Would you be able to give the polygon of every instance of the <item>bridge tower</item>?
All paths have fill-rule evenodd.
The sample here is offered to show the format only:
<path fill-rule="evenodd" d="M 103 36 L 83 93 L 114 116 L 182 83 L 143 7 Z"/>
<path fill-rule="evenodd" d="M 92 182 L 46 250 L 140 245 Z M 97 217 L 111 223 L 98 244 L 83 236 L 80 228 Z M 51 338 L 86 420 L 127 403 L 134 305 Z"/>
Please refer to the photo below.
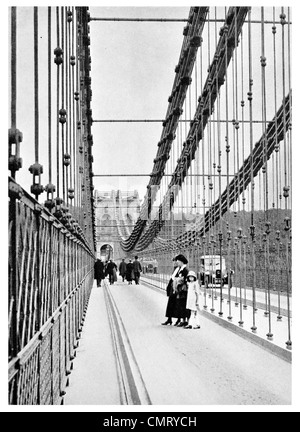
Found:
<path fill-rule="evenodd" d="M 121 239 L 131 232 L 140 214 L 140 200 L 138 191 L 95 191 L 96 234 L 97 238 L 97 257 L 106 260 L 111 258 L 118 262 L 127 255 L 121 248 Z"/>

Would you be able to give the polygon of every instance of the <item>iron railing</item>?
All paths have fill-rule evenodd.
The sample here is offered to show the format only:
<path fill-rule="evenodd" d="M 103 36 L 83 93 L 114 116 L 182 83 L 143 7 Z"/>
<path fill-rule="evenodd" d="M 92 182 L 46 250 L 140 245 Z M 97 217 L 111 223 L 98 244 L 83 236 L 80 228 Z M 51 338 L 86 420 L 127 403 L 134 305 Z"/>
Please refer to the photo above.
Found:
<path fill-rule="evenodd" d="M 10 207 L 9 240 L 9 356 L 9 403 L 21 405 L 40 405 L 61 403 L 64 393 L 81 330 L 86 309 L 89 299 L 93 282 L 94 253 L 78 238 L 67 230 L 52 214 L 42 207 L 12 180 L 10 180 L 10 190 L 19 190 L 19 198 L 11 192 Z"/>
<path fill-rule="evenodd" d="M 8 319 L 9 404 L 26 405 L 53 405 L 62 403 L 79 340 L 94 279 L 94 265 L 96 245 L 93 192 L 92 153 L 93 137 L 91 133 L 92 115 L 90 106 L 91 96 L 89 18 L 88 8 L 61 7 L 28 9 L 12 7 L 10 11 L 11 31 L 11 123 L 8 136 L 9 158 L 9 291 Z M 34 70 L 33 83 L 26 82 L 28 93 L 32 87 L 34 95 L 34 106 L 32 110 L 23 96 L 25 80 L 23 74 L 24 53 L 21 47 L 25 37 L 24 27 L 29 28 L 35 38 L 25 40 L 33 50 Z M 31 195 L 25 191 L 29 182 L 24 174 L 18 185 L 16 175 L 25 164 L 33 176 Z M 43 167 L 39 160 L 41 152 L 48 157 L 48 184 L 45 188 L 42 184 Z M 34 142 L 35 163 L 29 167 L 30 149 L 27 142 Z M 47 50 L 40 35 L 47 27 L 48 31 Z M 46 93 L 48 97 L 48 106 L 39 103 Z M 48 153 L 42 145 L 46 134 L 48 138 Z M 24 134 L 25 152 L 20 152 Z M 42 204 L 42 197 L 46 191 L 47 199 Z M 22 114 L 25 103 L 27 115 Z M 31 129 L 34 129 L 34 141 L 31 136 Z M 51 184 L 56 177 L 56 185 Z"/>

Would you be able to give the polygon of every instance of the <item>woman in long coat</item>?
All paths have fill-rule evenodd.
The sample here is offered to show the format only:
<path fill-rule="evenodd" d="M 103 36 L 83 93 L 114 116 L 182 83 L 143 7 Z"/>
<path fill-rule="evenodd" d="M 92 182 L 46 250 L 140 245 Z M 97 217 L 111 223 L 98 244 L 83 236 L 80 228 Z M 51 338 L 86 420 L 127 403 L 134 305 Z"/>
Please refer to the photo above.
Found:
<path fill-rule="evenodd" d="M 174 260 L 176 263 L 176 268 L 168 285 L 167 290 L 167 294 L 169 298 L 166 313 L 166 317 L 169 319 L 161 325 L 172 325 L 172 318 L 177 318 L 176 326 L 184 327 L 188 325 L 188 320 L 190 317 L 190 311 L 186 309 L 187 299 L 187 278 L 189 271 L 187 267 L 188 261 L 183 255 L 178 255 Z"/>
<path fill-rule="evenodd" d="M 166 317 L 168 318 L 166 322 L 162 323 L 162 325 L 172 325 L 172 318 L 175 318 L 176 308 L 176 294 L 173 289 L 174 279 L 175 281 L 175 276 L 178 274 L 179 268 L 176 266 L 172 277 L 171 278 L 169 282 L 166 290 L 168 298 L 168 302 L 166 312 Z"/>
<path fill-rule="evenodd" d="M 122 277 L 124 283 L 126 275 L 127 265 L 125 261 L 125 259 L 123 259 L 119 267 L 119 272 L 121 277 Z"/>
<path fill-rule="evenodd" d="M 129 260 L 129 263 L 127 265 L 126 274 L 126 278 L 128 282 L 129 285 L 132 285 L 132 282 L 134 277 L 133 270 L 134 272 L 134 267 L 132 261 L 133 260 Z"/>
<path fill-rule="evenodd" d="M 97 281 L 97 287 L 100 287 L 101 285 L 102 280 L 105 278 L 104 271 L 104 263 L 99 259 L 96 260 L 94 267 L 94 277 Z"/>

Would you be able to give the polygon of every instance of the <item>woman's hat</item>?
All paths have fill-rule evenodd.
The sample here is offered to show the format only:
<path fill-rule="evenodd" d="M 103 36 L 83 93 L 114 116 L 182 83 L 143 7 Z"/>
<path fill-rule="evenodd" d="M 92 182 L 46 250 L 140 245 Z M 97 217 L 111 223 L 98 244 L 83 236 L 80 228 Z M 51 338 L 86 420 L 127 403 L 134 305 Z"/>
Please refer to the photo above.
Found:
<path fill-rule="evenodd" d="M 183 255 L 179 254 L 181 255 L 176 256 L 174 259 L 174 261 L 179 261 L 186 265 L 187 263 L 188 265 L 188 261 L 187 258 Z"/>
<path fill-rule="evenodd" d="M 188 279 L 190 277 L 194 277 L 197 281 L 197 276 L 195 272 L 194 271 L 190 271 L 188 275 Z"/>

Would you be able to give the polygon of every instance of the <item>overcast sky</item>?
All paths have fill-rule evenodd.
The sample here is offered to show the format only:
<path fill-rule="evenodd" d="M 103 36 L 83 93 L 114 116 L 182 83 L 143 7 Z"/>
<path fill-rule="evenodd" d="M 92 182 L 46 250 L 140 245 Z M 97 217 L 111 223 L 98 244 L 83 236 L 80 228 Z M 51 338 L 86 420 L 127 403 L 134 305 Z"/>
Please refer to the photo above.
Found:
<path fill-rule="evenodd" d="M 186 23 L 149 23 L 101 22 L 93 21 L 89 24 L 91 29 L 92 85 L 93 96 L 92 107 L 94 120 L 113 119 L 164 119 L 165 117 L 175 75 L 174 69 L 178 62 L 183 39 L 183 29 Z M 94 157 L 93 174 L 150 174 L 157 151 L 157 144 L 160 140 L 162 129 L 162 123 L 144 123 L 104 124 L 94 123 L 92 130 L 94 141 L 93 153 Z M 32 7 L 20 7 L 18 11 L 18 112 L 17 125 L 24 135 L 24 140 L 21 146 L 21 155 L 23 159 L 23 168 L 17 174 L 18 180 L 28 191 L 32 182 L 32 177 L 27 169 L 34 163 L 33 105 L 33 12 Z M 40 82 L 40 162 L 44 167 L 43 185 L 47 185 L 47 107 L 45 69 L 47 62 L 47 41 L 46 8 L 39 8 Z M 90 12 L 92 17 L 187 18 L 191 7 L 102 7 L 90 6 Z M 95 188 L 99 190 L 121 189 L 138 190 L 143 199 L 149 177 L 137 178 L 94 178 Z M 260 45 L 255 47 L 257 64 L 255 71 L 259 71 Z M 259 88 L 260 72 L 255 78 L 255 89 L 258 93 L 256 99 L 259 100 Z M 272 58 L 268 50 L 268 69 L 272 70 L 271 66 Z M 267 45 L 272 43 L 271 31 L 267 36 Z M 261 136 L 261 128 L 257 133 L 255 140 Z M 274 107 L 269 119 L 273 118 L 275 112 Z M 256 110 L 255 115 L 259 116 L 262 113 Z M 280 95 L 277 100 L 282 100 Z"/>
<path fill-rule="evenodd" d="M 183 30 L 185 23 L 167 23 L 99 22 L 91 22 L 92 87 L 93 91 L 92 107 L 94 120 L 111 119 L 165 119 L 168 103 L 168 98 L 171 93 L 175 74 L 174 69 L 178 62 L 183 40 Z M 94 147 L 94 174 L 114 173 L 119 174 L 151 174 L 162 129 L 162 123 L 149 123 L 101 124 L 93 123 Z M 103 8 L 91 7 L 91 17 L 180 18 L 188 18 L 189 8 Z M 126 188 L 126 180 L 130 189 L 138 189 L 143 198 L 149 178 L 124 178 L 119 186 L 120 179 L 94 179 L 95 185 L 98 189 Z"/>
<path fill-rule="evenodd" d="M 90 22 L 92 67 L 91 75 L 93 96 L 92 107 L 94 120 L 111 119 L 164 119 L 175 75 L 174 69 L 178 62 L 183 39 L 182 33 L 185 23 L 154 23 Z M 162 123 L 100 124 L 94 123 L 92 130 L 94 138 L 94 145 L 93 149 L 95 174 L 150 174 L 162 131 Z M 23 133 L 24 139 L 20 149 L 24 167 L 17 174 L 18 181 L 29 191 L 33 179 L 27 169 L 34 163 L 34 110 L 33 65 L 33 7 L 21 7 L 17 9 L 18 23 L 18 103 L 17 126 Z M 48 183 L 47 134 L 47 8 L 39 8 L 39 20 L 40 102 L 40 163 L 44 166 L 43 185 Z M 164 8 L 90 7 L 91 17 L 118 17 L 187 18 L 190 7 Z M 145 193 L 149 178 L 114 179 L 94 178 L 95 188 L 100 190 L 113 189 L 138 189 L 142 199 Z M 53 26 L 53 50 L 56 43 L 55 24 Z M 52 89 L 55 93 L 55 83 Z"/>

